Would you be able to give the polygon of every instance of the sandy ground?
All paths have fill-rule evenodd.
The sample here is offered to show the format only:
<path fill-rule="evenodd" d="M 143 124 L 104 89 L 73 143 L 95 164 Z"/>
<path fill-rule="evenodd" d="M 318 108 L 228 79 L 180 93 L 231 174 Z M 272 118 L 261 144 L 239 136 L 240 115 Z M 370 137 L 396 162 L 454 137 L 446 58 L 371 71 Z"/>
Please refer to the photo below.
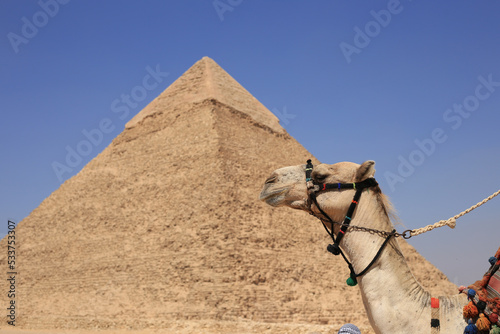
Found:
<path fill-rule="evenodd" d="M 168 328 L 160 329 L 129 330 L 125 329 L 103 330 L 67 330 L 61 329 L 49 330 L 51 329 L 35 330 L 15 329 L 12 327 L 0 327 L 1 334 L 92 334 L 96 333 L 103 334 L 161 334 L 165 333 L 192 334 L 227 334 L 264 333 L 283 334 L 287 333 L 300 334 L 336 334 L 341 326 L 329 325 L 266 323 L 247 321 L 236 322 L 212 321 L 184 321 L 182 322 L 174 322 L 169 324 Z M 374 334 L 371 328 L 361 327 L 362 334 Z"/>

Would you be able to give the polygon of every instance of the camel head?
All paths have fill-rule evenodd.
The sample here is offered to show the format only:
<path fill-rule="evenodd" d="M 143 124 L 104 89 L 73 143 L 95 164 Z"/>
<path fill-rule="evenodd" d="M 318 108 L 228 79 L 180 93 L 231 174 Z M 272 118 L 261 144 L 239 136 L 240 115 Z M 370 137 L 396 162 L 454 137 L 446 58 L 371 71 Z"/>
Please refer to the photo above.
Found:
<path fill-rule="evenodd" d="M 345 237 L 341 237 L 340 224 L 325 223 L 329 234 L 336 234 L 334 244 L 328 246 L 327 250 L 337 255 L 336 246 L 340 247 L 344 259 L 349 258 L 348 264 L 351 274 L 347 282 L 351 285 L 359 280 L 363 302 L 370 322 L 376 333 L 423 333 L 430 330 L 431 308 L 431 295 L 421 287 L 409 269 L 398 244 L 390 232 L 394 229 L 390 218 L 393 218 L 392 205 L 382 193 L 380 187 L 368 179 L 375 176 L 374 161 L 366 161 L 360 165 L 352 162 L 341 162 L 334 164 L 322 164 L 314 165 L 310 177 L 315 185 L 316 202 L 310 200 L 306 179 L 306 165 L 289 166 L 275 170 L 267 179 L 260 194 L 260 199 L 273 207 L 284 206 L 312 213 L 320 219 L 325 216 L 323 212 L 334 222 L 340 223 L 345 221 L 347 213 L 355 195 L 363 193 L 355 207 L 355 214 L 349 216 L 354 233 L 345 233 Z M 466 297 L 462 294 L 451 297 L 439 297 L 442 307 L 441 329 L 442 333 L 462 333 L 464 325 L 462 310 L 468 302 Z M 382 238 L 378 234 L 362 232 L 362 227 L 389 233 Z M 399 321 L 387 321 L 390 317 Z M 337 189 L 334 184 L 340 184 Z M 363 185 L 358 184 L 367 180 Z"/>
<path fill-rule="evenodd" d="M 275 207 L 284 206 L 305 211 L 309 211 L 305 171 L 306 165 L 284 167 L 276 170 L 268 177 L 260 194 L 260 200 L 264 201 L 268 204 Z M 376 162 L 369 160 L 360 165 L 352 162 L 341 162 L 334 164 L 321 164 L 314 166 L 311 176 L 314 183 L 347 183 L 358 182 L 374 176 L 375 171 L 374 166 Z M 352 199 L 352 191 L 327 191 L 320 193 L 317 197 L 318 203 L 329 213 L 334 220 L 342 218 Z"/>

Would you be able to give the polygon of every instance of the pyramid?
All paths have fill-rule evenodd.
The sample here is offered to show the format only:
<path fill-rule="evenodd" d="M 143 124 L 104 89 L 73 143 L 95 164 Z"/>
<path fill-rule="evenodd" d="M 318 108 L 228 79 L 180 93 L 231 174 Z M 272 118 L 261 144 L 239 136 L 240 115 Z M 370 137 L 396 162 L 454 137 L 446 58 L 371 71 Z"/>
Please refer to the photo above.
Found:
<path fill-rule="evenodd" d="M 318 221 L 305 213 L 284 208 L 274 209 L 257 200 L 262 184 L 271 171 L 282 166 L 300 164 L 312 156 L 279 125 L 279 120 L 211 59 L 206 57 L 201 59 L 132 119 L 107 148 L 85 166 L 77 175 L 66 181 L 17 226 L 16 326 L 28 329 L 114 328 L 151 329 L 169 328 L 173 321 L 249 321 L 275 323 L 341 324 L 352 321 L 361 326 L 368 326 L 359 291 L 344 284 L 349 272 L 343 261 L 326 252 L 327 236 Z M 434 294 L 454 293 L 455 286 L 405 242 L 400 242 L 416 277 Z M 0 252 L 0 266 L 7 268 L 6 252 Z M 0 291 L 8 291 L 8 281 L 1 280 Z M 7 295 L 2 293 L 0 299 L 2 305 L 8 305 Z M 5 237 L 0 246 L 7 249 Z"/>

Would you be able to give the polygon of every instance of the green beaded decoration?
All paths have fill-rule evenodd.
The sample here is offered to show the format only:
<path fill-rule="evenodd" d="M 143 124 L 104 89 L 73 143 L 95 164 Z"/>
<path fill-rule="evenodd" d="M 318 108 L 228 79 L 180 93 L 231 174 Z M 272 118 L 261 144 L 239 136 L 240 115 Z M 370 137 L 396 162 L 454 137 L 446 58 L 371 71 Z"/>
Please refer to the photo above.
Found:
<path fill-rule="evenodd" d="M 357 280 L 355 278 L 349 277 L 346 281 L 347 285 L 352 286 L 356 286 L 357 284 Z"/>

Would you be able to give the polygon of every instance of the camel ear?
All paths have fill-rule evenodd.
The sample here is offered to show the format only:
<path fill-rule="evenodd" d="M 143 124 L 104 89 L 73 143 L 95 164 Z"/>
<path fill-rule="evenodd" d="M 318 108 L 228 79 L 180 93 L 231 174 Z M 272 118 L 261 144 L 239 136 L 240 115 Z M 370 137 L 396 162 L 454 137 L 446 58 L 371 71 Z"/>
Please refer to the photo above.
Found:
<path fill-rule="evenodd" d="M 372 160 L 368 160 L 363 163 L 358 169 L 356 173 L 355 182 L 359 182 L 364 180 L 370 177 L 373 177 L 375 173 L 375 162 Z"/>

